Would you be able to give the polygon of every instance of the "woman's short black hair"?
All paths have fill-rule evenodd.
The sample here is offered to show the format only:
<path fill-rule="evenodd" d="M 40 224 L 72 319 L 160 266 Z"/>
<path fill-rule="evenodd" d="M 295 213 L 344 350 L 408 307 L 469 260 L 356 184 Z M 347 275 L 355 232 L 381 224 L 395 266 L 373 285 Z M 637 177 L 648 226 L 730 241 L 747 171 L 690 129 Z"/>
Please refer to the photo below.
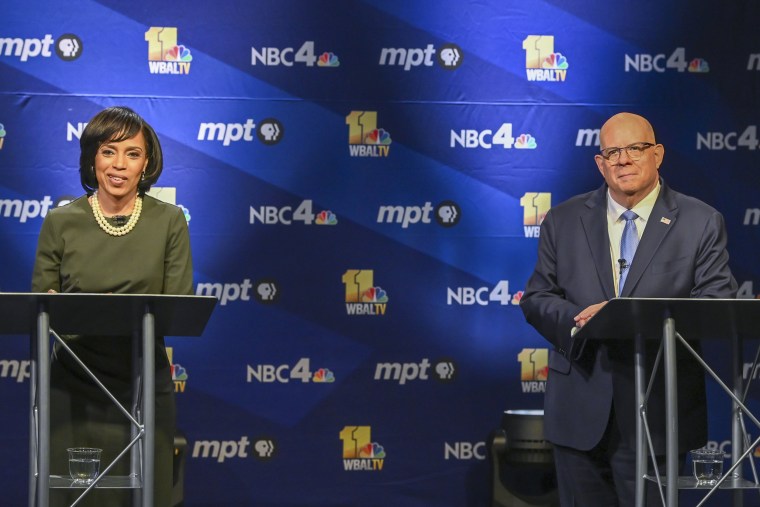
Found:
<path fill-rule="evenodd" d="M 120 142 L 134 137 L 138 132 L 142 131 L 146 145 L 147 164 L 144 174 L 138 185 L 138 194 L 143 195 L 157 181 L 162 171 L 163 161 L 161 146 L 155 131 L 146 121 L 130 108 L 121 106 L 117 106 L 102 110 L 89 121 L 80 138 L 80 178 L 82 186 L 89 196 L 99 187 L 94 168 L 95 157 L 100 146 L 107 142 Z"/>

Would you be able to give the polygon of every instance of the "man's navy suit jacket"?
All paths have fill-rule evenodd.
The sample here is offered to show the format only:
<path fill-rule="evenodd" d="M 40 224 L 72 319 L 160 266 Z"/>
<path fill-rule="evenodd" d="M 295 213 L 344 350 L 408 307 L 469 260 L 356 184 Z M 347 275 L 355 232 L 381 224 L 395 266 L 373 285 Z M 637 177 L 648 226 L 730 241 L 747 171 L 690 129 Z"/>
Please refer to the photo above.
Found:
<path fill-rule="evenodd" d="M 521 301 L 521 306 L 528 322 L 555 347 L 549 354 L 549 370 L 544 414 L 546 436 L 552 443 L 587 451 L 599 443 L 607 426 L 614 399 L 614 413 L 623 438 L 634 448 L 637 415 L 633 362 L 633 343 L 616 340 L 587 342 L 579 359 L 570 358 L 572 318 L 587 307 L 615 297 L 607 218 L 607 184 L 597 190 L 574 197 L 550 210 L 541 225 L 537 263 Z M 738 287 L 728 267 L 727 239 L 722 215 L 706 203 L 671 190 L 661 179 L 661 188 L 635 254 L 621 297 L 680 298 L 734 298 Z M 703 446 L 708 438 L 704 370 L 679 346 L 678 357 L 679 451 Z M 661 371 L 648 403 L 648 420 L 656 453 L 664 453 L 665 427 L 663 375 Z M 657 341 L 647 341 L 647 366 L 652 367 Z"/>

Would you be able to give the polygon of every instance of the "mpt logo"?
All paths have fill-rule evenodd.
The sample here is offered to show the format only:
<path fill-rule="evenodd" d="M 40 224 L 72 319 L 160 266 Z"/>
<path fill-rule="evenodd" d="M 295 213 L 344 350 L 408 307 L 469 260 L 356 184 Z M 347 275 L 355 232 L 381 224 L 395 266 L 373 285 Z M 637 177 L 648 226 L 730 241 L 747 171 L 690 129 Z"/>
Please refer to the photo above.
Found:
<path fill-rule="evenodd" d="M 82 42 L 80 38 L 74 34 L 64 34 L 56 41 L 56 53 L 58 57 L 65 61 L 73 61 L 81 56 L 82 48 Z"/>
<path fill-rule="evenodd" d="M 279 298 L 280 291 L 278 289 L 278 283 L 273 280 L 262 280 L 256 284 L 256 297 L 257 301 L 263 304 L 271 304 L 276 303 Z"/>
<path fill-rule="evenodd" d="M 10 360 L 2 359 L 0 362 L 0 378 L 14 378 L 19 383 L 23 382 L 26 378 L 30 378 L 30 366 L 31 364 L 29 360 Z"/>
<path fill-rule="evenodd" d="M 461 48 L 454 44 L 449 43 L 443 46 L 438 53 L 438 62 L 445 70 L 453 70 L 459 67 L 462 63 L 463 55 Z"/>
<path fill-rule="evenodd" d="M 18 219 L 21 223 L 25 223 L 30 218 L 44 218 L 51 207 L 54 203 L 50 196 L 44 196 L 42 200 L 36 200 L 4 199 L 0 198 L 0 217 L 10 218 L 11 216 Z"/>
<path fill-rule="evenodd" d="M 272 459 L 275 453 L 276 449 L 275 441 L 270 438 L 263 438 L 256 441 L 253 446 L 255 452 L 254 457 L 260 460 L 264 461 L 268 461 Z"/>
<path fill-rule="evenodd" d="M 276 118 L 267 118 L 262 120 L 257 131 L 257 136 L 261 142 L 267 145 L 273 145 L 279 143 L 284 134 L 284 129 L 282 124 Z"/>
<path fill-rule="evenodd" d="M 192 453 L 192 458 L 209 458 L 216 459 L 217 463 L 222 463 L 229 459 L 249 457 L 248 450 L 251 444 L 247 436 L 243 436 L 238 440 L 200 440 L 195 442 Z M 254 455 L 257 459 L 265 461 L 272 459 L 275 455 L 278 447 L 275 440 L 269 437 L 263 437 L 256 440 L 253 445 Z"/>
<path fill-rule="evenodd" d="M 446 43 L 437 53 L 433 44 L 428 44 L 424 49 L 420 48 L 382 48 L 379 60 L 379 65 L 384 66 L 403 66 L 404 70 L 408 71 L 413 67 L 417 67 L 421 65 L 429 67 L 433 66 L 433 56 L 436 55 L 436 61 L 443 68 L 447 70 L 453 70 L 461 66 L 464 56 L 462 49 L 458 45 L 451 43 Z"/>
<path fill-rule="evenodd" d="M 455 202 L 451 201 L 445 201 L 440 203 L 436 209 L 436 220 L 438 224 L 444 227 L 451 227 L 459 223 L 461 214 L 461 210 Z"/>
<path fill-rule="evenodd" d="M 431 223 L 431 213 L 433 209 L 431 202 L 427 202 L 422 206 L 412 206 L 388 205 L 380 206 L 377 218 L 377 223 L 392 223 L 401 224 L 401 227 L 405 229 L 411 224 L 415 224 L 420 223 L 427 224 Z M 457 224 L 461 215 L 461 211 L 459 207 L 455 202 L 447 200 L 439 204 L 435 209 L 435 219 L 438 224 L 444 227 L 451 227 Z"/>
<path fill-rule="evenodd" d="M 454 380 L 457 370 L 453 361 L 449 360 L 441 360 L 436 363 L 434 370 L 435 374 L 437 380 L 445 383 Z"/>
<path fill-rule="evenodd" d="M 48 58 L 52 56 L 51 46 L 54 42 L 51 34 L 46 34 L 43 39 L 33 38 L 4 38 L 0 37 L 0 55 L 5 56 L 14 56 L 19 57 L 20 61 L 25 62 L 30 58 L 39 57 Z M 55 41 L 55 50 L 58 57 L 65 61 L 73 61 L 81 56 L 82 50 L 82 42 L 80 38 L 73 34 L 64 34 Z"/>
<path fill-rule="evenodd" d="M 232 142 L 243 141 L 249 142 L 254 140 L 253 131 L 257 127 L 253 119 L 249 118 L 243 123 L 228 123 L 204 122 L 200 124 L 197 139 L 199 141 L 222 141 L 223 146 L 229 146 Z M 274 118 L 267 118 L 261 122 L 256 131 L 256 135 L 261 142 L 266 145 L 273 145 L 280 142 L 284 134 L 284 128 L 281 122 Z"/>
<path fill-rule="evenodd" d="M 423 358 L 419 363 L 415 362 L 395 363 L 386 362 L 382 363 L 377 363 L 374 375 L 374 380 L 387 380 L 396 381 L 401 385 L 405 385 L 408 381 L 419 380 L 425 381 L 431 379 L 429 375 L 431 364 L 428 358 Z M 433 368 L 434 378 L 440 382 L 447 383 L 454 380 L 457 372 L 454 361 L 447 359 L 438 360 Z"/>
<path fill-rule="evenodd" d="M 220 305 L 223 306 L 229 302 L 239 300 L 246 301 L 250 301 L 250 290 L 253 286 L 250 279 L 244 279 L 241 284 L 233 283 L 198 283 L 196 289 L 196 295 L 203 295 L 214 296 L 220 300 Z"/>

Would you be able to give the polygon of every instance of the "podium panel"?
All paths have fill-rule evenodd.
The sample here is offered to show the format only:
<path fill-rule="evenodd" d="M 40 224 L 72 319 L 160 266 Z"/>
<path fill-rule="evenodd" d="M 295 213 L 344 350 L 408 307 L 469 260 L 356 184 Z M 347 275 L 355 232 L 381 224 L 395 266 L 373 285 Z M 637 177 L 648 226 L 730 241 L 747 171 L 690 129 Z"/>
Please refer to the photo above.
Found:
<path fill-rule="evenodd" d="M 141 506 L 153 507 L 155 399 L 155 336 L 201 336 L 217 302 L 216 298 L 207 296 L 143 295 L 119 294 L 65 294 L 1 293 L 0 298 L 0 334 L 29 334 L 31 338 L 30 439 L 29 507 L 48 507 L 50 488 L 72 488 L 83 489 L 84 494 L 92 488 L 121 488 L 142 489 Z M 128 447 L 123 450 L 119 458 L 131 450 L 131 475 L 126 477 L 109 476 L 106 469 L 87 489 L 73 486 L 68 478 L 50 475 L 50 342 L 51 328 L 61 334 L 70 334 L 133 337 L 133 357 L 142 357 L 141 368 L 134 372 L 133 384 L 136 393 L 139 388 L 140 416 L 131 413 L 134 438 Z M 135 446 L 138 442 L 143 445 L 138 458 Z"/>
<path fill-rule="evenodd" d="M 666 486 L 666 507 L 678 506 L 677 489 L 694 489 L 689 477 L 678 477 L 678 432 L 676 350 L 676 338 L 681 339 L 684 345 L 732 399 L 732 434 L 733 464 L 714 488 L 708 488 L 705 500 L 717 489 L 735 489 L 734 506 L 740 506 L 742 501 L 740 489 L 760 488 L 760 483 L 743 480 L 739 466 L 742 460 L 748 457 L 750 451 L 745 449 L 746 432 L 743 426 L 742 416 L 749 417 L 760 429 L 760 421 L 752 415 L 743 403 L 742 344 L 743 339 L 760 337 L 760 300 L 665 298 L 617 298 L 610 301 L 575 334 L 570 354 L 581 349 L 586 340 L 632 340 L 635 344 L 635 380 L 640 418 L 637 422 L 637 452 L 636 507 L 643 507 L 644 483 L 646 476 L 646 435 L 645 415 L 646 395 L 644 357 L 645 341 L 661 340 L 663 345 L 666 409 L 666 473 L 664 477 L 651 478 Z M 733 391 L 723 383 L 704 361 L 686 342 L 685 340 L 729 340 L 732 353 Z"/>

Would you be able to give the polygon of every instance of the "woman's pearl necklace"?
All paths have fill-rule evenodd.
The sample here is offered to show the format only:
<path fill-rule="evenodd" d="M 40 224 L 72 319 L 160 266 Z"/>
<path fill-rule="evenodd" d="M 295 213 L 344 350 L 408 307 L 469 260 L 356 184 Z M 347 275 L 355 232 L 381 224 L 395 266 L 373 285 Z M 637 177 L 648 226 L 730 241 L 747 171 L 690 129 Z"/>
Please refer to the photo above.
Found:
<path fill-rule="evenodd" d="M 105 218 L 100 207 L 96 191 L 91 198 L 91 208 L 92 206 L 94 216 L 100 228 L 108 234 L 114 236 L 122 236 L 127 234 L 133 230 L 138 220 L 139 220 L 142 208 L 142 197 L 137 196 L 135 201 L 133 210 L 129 220 L 123 227 L 114 227 Z"/>

